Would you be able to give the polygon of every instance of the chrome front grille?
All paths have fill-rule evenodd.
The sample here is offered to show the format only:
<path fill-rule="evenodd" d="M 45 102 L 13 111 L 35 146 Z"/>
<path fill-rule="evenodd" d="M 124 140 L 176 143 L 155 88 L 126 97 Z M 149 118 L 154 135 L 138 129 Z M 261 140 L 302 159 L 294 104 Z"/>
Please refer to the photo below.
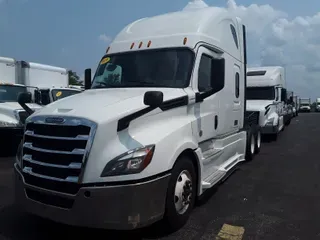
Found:
<path fill-rule="evenodd" d="M 51 190 L 73 194 L 75 194 L 79 189 L 87 157 L 91 147 L 96 128 L 96 124 L 86 119 L 66 117 L 42 117 L 36 116 L 27 120 L 23 142 L 22 159 L 22 165 L 23 173 L 26 183 L 35 186 Z M 57 120 L 64 120 L 56 123 L 52 123 L 52 119 Z M 46 119 L 50 119 L 50 123 L 46 123 Z"/>

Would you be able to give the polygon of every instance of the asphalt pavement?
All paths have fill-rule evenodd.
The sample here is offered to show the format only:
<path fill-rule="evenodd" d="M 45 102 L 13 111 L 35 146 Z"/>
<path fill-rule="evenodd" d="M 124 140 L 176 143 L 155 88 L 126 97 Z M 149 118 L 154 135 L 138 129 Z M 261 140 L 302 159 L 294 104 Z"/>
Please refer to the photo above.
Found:
<path fill-rule="evenodd" d="M 13 205 L 13 158 L 0 159 L 0 239 L 24 240 L 33 239 L 37 240 L 70 238 L 75 239 L 93 239 L 97 237 L 108 239 L 181 239 L 186 240 L 190 239 L 199 240 L 216 239 L 226 227 L 241 230 L 243 234 L 242 239 L 252 240 L 265 239 L 295 240 L 299 239 L 306 240 L 320 239 L 320 231 L 318 219 L 320 215 L 320 158 L 317 151 L 320 150 L 320 113 L 305 113 L 292 120 L 291 124 L 281 134 L 276 142 L 263 143 L 260 154 L 252 161 L 244 164 L 220 186 L 209 193 L 206 200 L 195 208 L 187 225 L 177 232 L 164 237 L 164 232 L 159 224 L 139 231 L 125 232 L 87 229 L 66 226 L 23 213 Z M 227 239 L 241 239 L 230 235 Z"/>

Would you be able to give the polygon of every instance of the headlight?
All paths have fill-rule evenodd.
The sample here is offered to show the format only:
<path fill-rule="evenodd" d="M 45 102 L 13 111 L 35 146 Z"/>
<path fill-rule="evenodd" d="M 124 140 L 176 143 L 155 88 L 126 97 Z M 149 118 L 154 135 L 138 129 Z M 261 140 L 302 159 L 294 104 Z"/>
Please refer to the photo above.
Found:
<path fill-rule="evenodd" d="M 17 149 L 16 160 L 16 162 L 21 169 L 22 155 L 23 141 L 21 141 Z"/>
<path fill-rule="evenodd" d="M 10 122 L 0 121 L 0 127 L 4 127 L 2 128 L 7 127 L 22 127 L 22 125 L 20 123 L 16 122 Z"/>
<path fill-rule="evenodd" d="M 124 175 L 140 173 L 143 170 L 149 165 L 152 159 L 155 147 L 155 145 L 149 145 L 147 146 L 131 150 L 110 161 L 105 167 L 101 174 L 101 177 L 113 176 L 120 175 Z"/>
<path fill-rule="evenodd" d="M 273 125 L 274 122 L 274 118 L 269 118 L 267 121 L 266 125 L 271 126 L 269 125 Z"/>

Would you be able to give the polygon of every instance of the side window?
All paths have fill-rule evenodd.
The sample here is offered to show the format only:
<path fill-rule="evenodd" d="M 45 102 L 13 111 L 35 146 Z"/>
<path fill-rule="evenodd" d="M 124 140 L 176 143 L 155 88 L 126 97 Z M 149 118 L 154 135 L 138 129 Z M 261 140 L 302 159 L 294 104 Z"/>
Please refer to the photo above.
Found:
<path fill-rule="evenodd" d="M 50 103 L 50 101 L 49 90 L 42 90 L 41 93 L 41 103 L 44 105 L 46 105 Z"/>
<path fill-rule="evenodd" d="M 225 80 L 225 62 L 224 58 L 220 59 L 213 58 L 207 55 L 202 55 L 198 72 L 198 88 L 199 92 L 203 92 L 211 90 L 212 94 L 217 92 L 223 89 L 224 88 Z"/>
<path fill-rule="evenodd" d="M 238 40 L 237 35 L 235 28 L 231 23 L 230 25 L 231 33 L 232 33 L 235 44 L 237 48 L 239 48 L 238 44 Z"/>
<path fill-rule="evenodd" d="M 235 94 L 236 98 L 239 98 L 240 90 L 240 81 L 239 83 L 240 79 L 240 76 L 238 72 L 236 72 L 235 77 Z"/>
<path fill-rule="evenodd" d="M 202 55 L 198 72 L 198 90 L 201 92 L 203 92 L 212 88 L 211 83 L 211 78 L 212 70 L 211 68 L 212 58 L 206 55 Z"/>
<path fill-rule="evenodd" d="M 275 100 L 278 101 L 279 99 L 279 88 L 275 88 Z"/>

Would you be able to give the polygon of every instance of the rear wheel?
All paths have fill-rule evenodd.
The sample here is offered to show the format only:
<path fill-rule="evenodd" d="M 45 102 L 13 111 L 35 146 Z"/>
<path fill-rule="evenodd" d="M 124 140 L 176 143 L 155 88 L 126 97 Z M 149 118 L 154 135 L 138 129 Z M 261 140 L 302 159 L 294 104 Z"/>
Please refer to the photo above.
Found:
<path fill-rule="evenodd" d="M 179 158 L 174 167 L 172 171 L 172 174 L 169 182 L 166 199 L 166 209 L 164 219 L 164 223 L 168 231 L 175 231 L 182 227 L 188 220 L 193 208 L 195 202 L 197 185 L 195 168 L 190 158 L 184 156 Z"/>
<path fill-rule="evenodd" d="M 246 160 L 249 161 L 253 160 L 253 159 L 255 152 L 256 143 L 255 141 L 255 137 L 252 131 L 252 129 L 249 129 L 247 132 L 247 138 L 246 155 Z"/>
<path fill-rule="evenodd" d="M 261 144 L 261 131 L 259 130 L 257 130 L 255 138 L 255 154 L 258 154 L 260 152 Z"/>

